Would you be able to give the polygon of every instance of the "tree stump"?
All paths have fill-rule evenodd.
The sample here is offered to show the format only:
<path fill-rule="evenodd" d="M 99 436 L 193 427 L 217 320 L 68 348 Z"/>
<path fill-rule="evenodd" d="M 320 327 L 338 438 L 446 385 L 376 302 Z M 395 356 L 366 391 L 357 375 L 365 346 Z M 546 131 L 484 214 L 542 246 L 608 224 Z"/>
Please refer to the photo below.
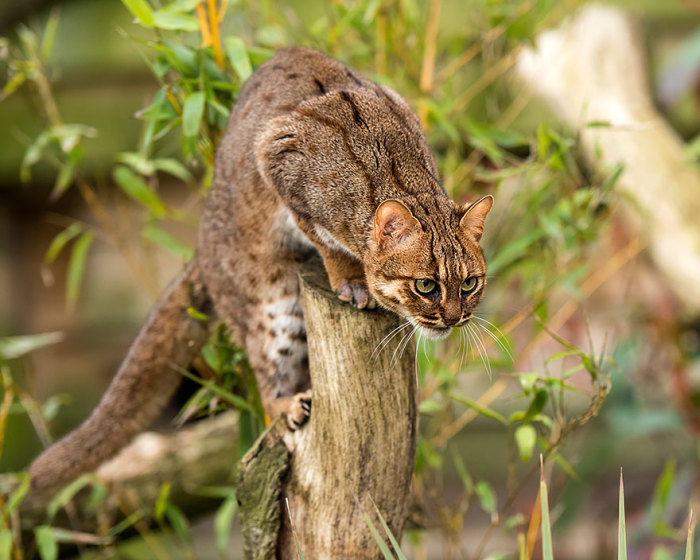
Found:
<path fill-rule="evenodd" d="M 278 557 L 285 560 L 298 558 L 297 544 L 305 557 L 317 560 L 342 558 L 346 560 L 382 558 L 381 553 L 366 521 L 367 514 L 385 539 L 375 508 L 380 512 L 395 537 L 400 539 L 407 513 L 417 440 L 417 383 L 415 365 L 415 348 L 411 339 L 404 352 L 394 352 L 402 335 L 397 336 L 384 350 L 377 350 L 383 339 L 399 326 L 399 319 L 393 314 L 381 311 L 359 311 L 339 301 L 330 289 L 322 263 L 313 260 L 301 269 L 301 288 L 308 341 L 313 404 L 309 424 L 293 434 L 294 448 L 291 458 L 289 478 L 283 493 L 284 499 Z"/>

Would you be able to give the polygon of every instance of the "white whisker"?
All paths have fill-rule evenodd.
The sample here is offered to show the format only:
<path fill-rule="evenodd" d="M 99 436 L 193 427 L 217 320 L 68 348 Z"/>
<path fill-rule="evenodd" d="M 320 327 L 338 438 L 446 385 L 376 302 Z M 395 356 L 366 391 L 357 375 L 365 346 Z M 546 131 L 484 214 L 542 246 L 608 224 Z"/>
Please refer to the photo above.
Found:
<path fill-rule="evenodd" d="M 394 329 L 382 339 L 373 352 L 371 356 L 371 360 L 376 361 L 376 360 L 383 349 L 389 344 L 391 340 L 395 337 L 405 328 L 410 325 L 410 321 L 406 321 Z"/>
<path fill-rule="evenodd" d="M 504 343 L 500 338 L 505 338 L 505 335 L 496 327 L 489 322 L 482 318 L 478 317 L 473 317 L 490 325 L 500 333 L 501 337 L 497 337 L 494 333 L 483 324 L 474 323 L 474 327 L 478 327 L 482 330 L 494 340 L 508 356 L 513 363 L 514 361 L 513 356 L 509 348 Z"/>
<path fill-rule="evenodd" d="M 479 351 L 480 356 L 483 364 L 486 370 L 490 380 L 492 379 L 492 372 L 488 355 L 485 346 L 483 342 L 479 336 L 477 331 L 472 328 L 472 325 L 466 325 L 472 335 L 474 340 L 475 346 Z"/>

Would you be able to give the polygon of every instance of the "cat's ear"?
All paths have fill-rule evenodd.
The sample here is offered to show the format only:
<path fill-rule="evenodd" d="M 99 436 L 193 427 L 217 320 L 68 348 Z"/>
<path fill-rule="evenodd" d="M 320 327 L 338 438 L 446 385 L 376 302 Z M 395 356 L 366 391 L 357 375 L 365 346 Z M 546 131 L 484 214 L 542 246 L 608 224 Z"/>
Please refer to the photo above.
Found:
<path fill-rule="evenodd" d="M 408 208 L 401 201 L 394 199 L 390 199 L 383 202 L 376 210 L 373 225 L 373 231 L 374 239 L 381 248 L 386 250 L 395 248 L 403 245 L 407 245 L 421 230 L 420 224 Z"/>
<path fill-rule="evenodd" d="M 485 219 L 492 207 L 494 200 L 491 195 L 487 195 L 478 200 L 466 208 L 465 212 L 460 221 L 460 228 L 464 231 L 468 231 L 478 242 L 483 234 Z"/>

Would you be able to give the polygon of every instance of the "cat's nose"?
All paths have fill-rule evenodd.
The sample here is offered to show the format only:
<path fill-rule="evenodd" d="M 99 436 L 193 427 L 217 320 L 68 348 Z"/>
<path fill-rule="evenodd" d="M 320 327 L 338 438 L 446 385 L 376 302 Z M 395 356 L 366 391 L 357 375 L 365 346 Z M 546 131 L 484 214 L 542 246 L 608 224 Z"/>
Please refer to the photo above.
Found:
<path fill-rule="evenodd" d="M 440 315 L 445 326 L 450 327 L 455 325 L 460 322 L 461 319 L 461 315 L 452 316 L 445 313 L 444 313 Z"/>

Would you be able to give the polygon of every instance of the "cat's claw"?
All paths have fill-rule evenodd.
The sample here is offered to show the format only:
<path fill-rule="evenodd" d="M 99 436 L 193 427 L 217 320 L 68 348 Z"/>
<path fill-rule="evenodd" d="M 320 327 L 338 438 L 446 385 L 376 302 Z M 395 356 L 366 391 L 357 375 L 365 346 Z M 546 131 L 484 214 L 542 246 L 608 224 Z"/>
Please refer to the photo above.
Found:
<path fill-rule="evenodd" d="M 358 309 L 375 309 L 377 305 L 376 300 L 373 298 L 363 280 L 349 280 L 343 282 L 336 291 L 337 297 L 342 301 L 348 302 Z"/>
<path fill-rule="evenodd" d="M 287 424 L 290 430 L 295 431 L 303 426 L 309 419 L 311 411 L 312 394 L 310 390 L 305 392 L 294 395 L 292 402 L 286 413 L 286 418 Z"/>

